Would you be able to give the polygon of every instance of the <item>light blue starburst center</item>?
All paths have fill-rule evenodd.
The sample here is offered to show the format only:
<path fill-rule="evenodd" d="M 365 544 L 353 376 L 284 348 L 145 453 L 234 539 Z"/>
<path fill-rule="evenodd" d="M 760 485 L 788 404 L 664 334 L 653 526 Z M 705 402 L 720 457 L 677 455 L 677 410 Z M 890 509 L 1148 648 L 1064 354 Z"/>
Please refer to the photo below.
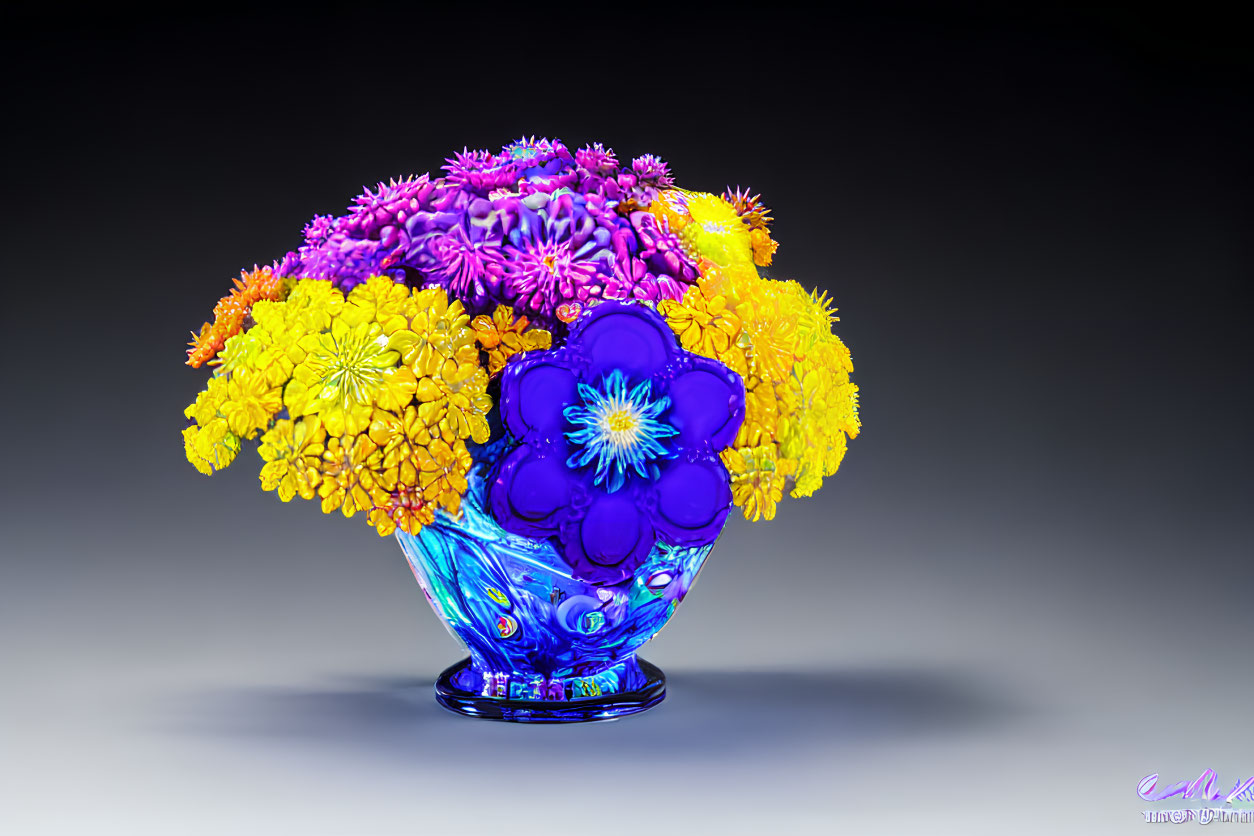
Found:
<path fill-rule="evenodd" d="M 576 449 L 566 460 L 569 467 L 582 468 L 595 462 L 594 485 L 605 485 L 607 492 L 613 493 L 622 487 L 630 473 L 652 480 L 660 476 L 656 460 L 670 457 L 672 453 L 663 442 L 679 432 L 660 417 L 670 405 L 669 397 L 651 398 L 652 383 L 647 379 L 629 390 L 627 378 L 616 369 L 603 378 L 601 390 L 582 382 L 577 386 L 582 403 L 568 406 L 562 414 L 577 428 L 564 434 Z"/>

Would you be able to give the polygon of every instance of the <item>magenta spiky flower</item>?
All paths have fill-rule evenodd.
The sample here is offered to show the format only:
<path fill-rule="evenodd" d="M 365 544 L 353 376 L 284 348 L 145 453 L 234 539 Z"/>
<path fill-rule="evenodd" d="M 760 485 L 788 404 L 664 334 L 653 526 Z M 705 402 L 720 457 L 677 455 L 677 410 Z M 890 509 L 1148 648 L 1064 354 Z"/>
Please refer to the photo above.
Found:
<path fill-rule="evenodd" d="M 664 161 L 652 154 L 646 154 L 636 158 L 632 162 L 632 171 L 640 183 L 646 183 L 658 188 L 669 188 L 674 186 L 674 179 L 670 173 L 668 164 Z"/>
<path fill-rule="evenodd" d="M 577 195 L 568 192 L 554 196 L 536 194 L 526 198 L 508 198 L 501 202 L 499 223 L 506 236 L 503 252 L 505 257 L 503 286 L 507 297 L 520 311 L 542 322 L 555 320 L 558 305 L 571 302 L 585 303 L 600 294 L 602 287 L 613 271 L 612 234 L 620 220 L 598 197 Z"/>
<path fill-rule="evenodd" d="M 404 275 L 397 268 L 405 252 L 404 246 L 387 246 L 380 240 L 353 238 L 339 231 L 333 233 L 318 247 L 303 246 L 297 254 L 300 262 L 296 273 L 299 277 L 330 280 L 344 292 L 376 275 L 388 275 L 398 279 Z"/>
<path fill-rule="evenodd" d="M 445 161 L 443 177 L 417 176 L 383 183 L 357 197 L 344 217 L 316 216 L 305 228 L 305 243 L 276 266 L 281 275 L 325 279 L 346 290 L 376 274 L 415 286 L 441 286 L 473 313 L 491 312 L 497 304 L 509 304 L 541 326 L 560 327 L 559 307 L 567 312 L 604 298 L 655 301 L 680 298 L 697 277 L 697 267 L 665 222 L 641 210 L 674 184 L 668 165 L 653 154 L 642 155 L 621 167 L 613 150 L 593 142 L 572 153 L 560 140 L 530 136 L 508 143 L 497 153 L 463 148 Z M 759 201 L 736 192 L 747 218 L 770 221 Z"/>
<path fill-rule="evenodd" d="M 653 302 L 665 299 L 680 300 L 687 288 L 696 283 L 699 274 L 697 266 L 687 253 L 680 238 L 669 231 L 665 221 L 660 222 L 651 214 L 643 210 L 630 213 L 628 230 L 617 230 L 614 236 L 615 268 L 613 277 L 606 285 L 603 296 L 612 299 L 635 299 Z"/>
<path fill-rule="evenodd" d="M 509 248 L 510 262 L 507 272 L 509 293 L 516 306 L 534 316 L 554 317 L 560 300 L 578 300 L 584 303 L 599 292 L 598 270 L 595 264 L 577 259 L 564 242 L 539 238 L 525 239 L 521 246 Z"/>
<path fill-rule="evenodd" d="M 498 240 L 482 239 L 476 242 L 464 226 L 460 224 L 433 236 L 425 243 L 428 268 L 424 274 L 428 283 L 444 286 L 451 296 L 461 300 L 467 309 L 474 313 L 487 312 L 495 302 L 501 298 L 501 282 L 505 272 L 504 255 Z"/>
<path fill-rule="evenodd" d="M 465 149 L 447 160 L 443 169 L 446 173 L 446 181 L 450 184 L 471 190 L 479 194 L 486 194 L 494 190 L 513 186 L 519 178 L 519 166 L 513 161 L 503 155 L 495 155 L 485 150 L 469 151 Z"/>
<path fill-rule="evenodd" d="M 607 200 L 618 201 L 622 196 L 623 190 L 618 181 L 618 165 L 616 157 L 612 149 L 606 149 L 599 142 L 578 150 L 575 155 L 576 165 L 575 170 L 579 177 L 578 190 L 585 194 L 596 194 Z"/>
<path fill-rule="evenodd" d="M 306 245 L 319 246 L 324 243 L 335 228 L 335 218 L 331 215 L 316 215 L 305 227 L 303 232 Z"/>
<path fill-rule="evenodd" d="M 300 267 L 300 259 L 297 253 L 293 251 L 289 251 L 281 260 L 275 261 L 273 267 L 275 274 L 281 278 L 295 277 L 299 275 Z"/>
<path fill-rule="evenodd" d="M 544 138 L 537 140 L 533 137 L 523 137 L 503 147 L 501 156 L 526 167 L 544 165 L 553 161 L 572 162 L 574 158 L 560 140 L 551 140 Z"/>
<path fill-rule="evenodd" d="M 376 192 L 365 190 L 363 194 L 355 199 L 349 215 L 337 229 L 354 238 L 368 238 L 382 241 L 385 247 L 394 247 L 401 243 L 405 222 L 422 209 L 423 205 L 437 189 L 437 184 L 430 181 L 427 174 L 416 177 L 411 177 L 398 181 L 394 179 L 389 184 L 379 183 Z"/>
<path fill-rule="evenodd" d="M 575 152 L 575 160 L 578 166 L 590 174 L 606 176 L 614 173 L 618 166 L 616 156 L 612 149 L 605 149 L 601 143 L 596 143 L 587 145 Z"/>
<path fill-rule="evenodd" d="M 658 189 L 671 188 L 675 184 L 666 163 L 652 154 L 647 154 L 634 159 L 630 170 L 621 170 L 616 178 L 618 187 L 621 191 L 623 202 L 631 209 L 650 205 L 657 195 Z"/>

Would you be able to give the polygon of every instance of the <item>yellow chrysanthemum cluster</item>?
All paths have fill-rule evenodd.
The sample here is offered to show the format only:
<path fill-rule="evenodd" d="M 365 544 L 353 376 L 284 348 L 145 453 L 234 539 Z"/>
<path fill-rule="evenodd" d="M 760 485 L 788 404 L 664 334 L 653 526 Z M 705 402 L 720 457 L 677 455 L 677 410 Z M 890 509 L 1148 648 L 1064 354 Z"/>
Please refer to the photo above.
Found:
<path fill-rule="evenodd" d="M 839 468 L 848 440 L 859 434 L 858 387 L 848 379 L 853 367 L 847 347 L 830 331 L 835 312 L 825 294 L 808 293 L 797 282 L 766 280 L 755 269 L 769 263 L 775 242 L 762 243 L 729 202 L 715 195 L 685 192 L 667 197 L 653 203 L 700 263 L 700 279 L 679 302 L 663 301 L 658 307 L 687 350 L 719 360 L 742 375 L 746 389 L 746 416 L 734 445 L 721 453 L 731 475 L 733 499 L 747 519 L 772 518 L 789 482 L 792 498 L 809 497 Z"/>
<path fill-rule="evenodd" d="M 549 346 L 549 334 L 529 330 L 498 310 L 493 327 L 472 325 L 459 300 L 450 302 L 442 287 L 414 291 L 385 277 L 374 277 L 344 294 L 326 281 L 297 281 L 285 300 L 257 302 L 252 309 L 253 326 L 227 340 L 218 357 L 216 373 L 185 414 L 195 422 L 184 433 L 187 457 L 204 474 L 229 466 L 244 439 L 260 438 L 262 488 L 276 491 L 282 500 L 319 498 L 325 514 L 338 509 L 348 518 L 361 511 L 382 536 L 400 528 L 413 534 L 432 521 L 438 507 L 457 514 L 472 462 L 465 441 L 488 441 L 489 371 L 480 364 L 480 345 L 484 345 L 490 370 L 496 371 L 514 351 Z"/>

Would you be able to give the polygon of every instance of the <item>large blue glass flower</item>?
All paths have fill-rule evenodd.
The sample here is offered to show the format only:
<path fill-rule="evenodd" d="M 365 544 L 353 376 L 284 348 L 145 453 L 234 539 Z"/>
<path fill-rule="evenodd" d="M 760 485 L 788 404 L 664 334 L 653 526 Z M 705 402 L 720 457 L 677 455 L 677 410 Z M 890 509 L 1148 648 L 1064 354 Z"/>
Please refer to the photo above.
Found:
<path fill-rule="evenodd" d="M 525 536 L 553 538 L 577 579 L 609 586 L 629 578 L 658 541 L 674 546 L 698 546 L 713 542 L 723 527 L 731 502 L 729 477 L 717 454 L 734 440 L 744 416 L 744 386 L 738 374 L 717 361 L 684 351 L 663 319 L 648 305 L 605 301 L 590 307 L 573 325 L 565 346 L 518 356 L 506 368 L 501 379 L 500 409 L 512 446 L 501 459 L 489 485 L 488 509 L 503 528 Z"/>

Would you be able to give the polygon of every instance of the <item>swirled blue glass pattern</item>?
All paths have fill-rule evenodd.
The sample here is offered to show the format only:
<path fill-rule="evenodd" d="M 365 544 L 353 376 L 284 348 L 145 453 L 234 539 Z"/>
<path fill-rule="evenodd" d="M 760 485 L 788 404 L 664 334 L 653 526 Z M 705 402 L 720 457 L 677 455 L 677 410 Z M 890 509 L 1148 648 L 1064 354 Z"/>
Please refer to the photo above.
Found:
<path fill-rule="evenodd" d="M 436 692 L 442 703 L 455 710 L 515 720 L 550 721 L 597 719 L 638 711 L 661 700 L 661 672 L 636 660 L 635 651 L 661 629 L 690 588 L 714 544 L 681 548 L 658 542 L 631 576 L 613 585 L 599 585 L 577 579 L 551 540 L 522 536 L 504 530 L 485 509 L 485 466 L 472 469 L 459 520 L 442 512 L 416 535 L 397 531 L 397 537 L 421 586 L 448 629 L 469 651 L 469 661 L 446 672 Z M 476 461 L 493 461 L 493 450 L 475 454 Z"/>

